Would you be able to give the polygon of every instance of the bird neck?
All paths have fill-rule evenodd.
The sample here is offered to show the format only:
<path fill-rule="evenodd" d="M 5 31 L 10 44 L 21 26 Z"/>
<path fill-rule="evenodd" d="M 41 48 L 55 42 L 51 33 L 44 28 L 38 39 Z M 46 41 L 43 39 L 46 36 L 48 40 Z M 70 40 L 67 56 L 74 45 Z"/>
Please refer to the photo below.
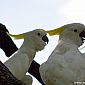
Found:
<path fill-rule="evenodd" d="M 66 34 L 62 33 L 59 37 L 59 40 L 61 40 L 70 44 L 74 44 L 78 46 L 79 48 L 83 43 L 81 37 L 80 38 L 78 33 L 73 34 L 75 33 L 70 33 Z"/>
<path fill-rule="evenodd" d="M 22 45 L 18 51 L 19 52 L 27 54 L 27 55 L 32 57 L 29 58 L 34 58 L 35 54 L 36 54 L 35 43 L 34 44 L 33 40 L 31 40 L 27 39 L 26 41 L 25 39 Z M 30 54 L 31 55 L 29 55 L 29 54 Z"/>
<path fill-rule="evenodd" d="M 70 43 L 67 41 L 59 40 L 59 42 L 55 49 L 58 51 L 55 51 L 59 54 L 64 54 L 70 50 L 74 49 L 78 49 L 78 46 L 76 44 Z"/>
<path fill-rule="evenodd" d="M 78 46 L 73 42 L 69 39 L 63 40 L 64 39 L 59 40 L 59 43 L 58 41 L 59 45 L 64 45 L 70 48 L 73 47 L 77 47 L 78 49 Z"/>
<path fill-rule="evenodd" d="M 80 38 L 75 38 L 75 35 L 74 37 L 70 37 L 70 38 L 67 36 L 63 37 L 58 40 L 61 42 L 69 43 L 67 44 L 78 46 L 79 47 L 82 43 Z"/>

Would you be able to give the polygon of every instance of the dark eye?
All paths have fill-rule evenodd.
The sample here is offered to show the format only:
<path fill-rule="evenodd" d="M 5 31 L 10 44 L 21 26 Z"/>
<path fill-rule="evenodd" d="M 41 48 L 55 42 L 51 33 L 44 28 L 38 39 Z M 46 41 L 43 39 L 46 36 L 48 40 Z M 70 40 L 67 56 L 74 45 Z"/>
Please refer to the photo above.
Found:
<path fill-rule="evenodd" d="M 77 32 L 77 29 L 74 29 L 74 32 Z"/>
<path fill-rule="evenodd" d="M 37 33 L 38 36 L 40 36 L 40 33 Z"/>

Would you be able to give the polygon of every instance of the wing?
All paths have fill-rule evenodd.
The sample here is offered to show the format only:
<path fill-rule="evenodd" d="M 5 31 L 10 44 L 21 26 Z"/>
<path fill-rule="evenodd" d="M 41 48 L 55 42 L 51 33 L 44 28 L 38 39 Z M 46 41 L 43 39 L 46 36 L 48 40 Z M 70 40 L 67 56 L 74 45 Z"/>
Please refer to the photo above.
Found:
<path fill-rule="evenodd" d="M 12 73 L 16 78 L 21 79 L 23 79 L 21 78 L 25 75 L 29 68 L 30 64 L 29 58 L 28 58 L 27 54 L 19 53 L 21 54 L 17 53 L 9 59 L 4 63 Z"/>
<path fill-rule="evenodd" d="M 50 85 L 74 85 L 75 80 L 78 81 L 84 81 L 85 75 L 85 62 L 82 55 L 77 48 L 76 49 L 72 49 L 67 52 L 64 54 L 60 54 L 56 53 L 59 52 L 55 49 L 50 56 L 47 61 L 40 66 L 40 73 L 43 80 L 45 84 Z"/>

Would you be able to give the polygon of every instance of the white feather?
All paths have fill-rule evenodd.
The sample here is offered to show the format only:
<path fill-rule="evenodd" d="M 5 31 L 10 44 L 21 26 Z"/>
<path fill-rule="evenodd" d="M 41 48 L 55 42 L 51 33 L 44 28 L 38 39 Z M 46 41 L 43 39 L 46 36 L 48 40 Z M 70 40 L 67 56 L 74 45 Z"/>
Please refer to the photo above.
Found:
<path fill-rule="evenodd" d="M 53 51 L 46 62 L 43 63 L 40 67 L 40 71 L 41 77 L 43 80 L 45 84 L 46 85 L 74 85 L 74 82 L 78 81 L 78 82 L 82 81 L 83 83 L 85 80 L 85 58 L 84 58 L 82 53 L 78 50 L 78 48 L 82 43 L 80 36 L 79 38 L 79 33 L 83 31 L 84 29 L 85 31 L 85 27 L 83 25 L 79 24 L 71 24 L 66 26 L 64 27 L 66 27 L 65 30 L 66 31 L 64 31 L 60 34 L 59 43 Z M 78 33 L 75 33 L 73 29 L 77 29 L 78 31 Z"/>
<path fill-rule="evenodd" d="M 43 50 L 46 44 L 42 39 L 42 37 L 46 35 L 46 32 L 44 31 L 42 31 L 38 29 L 39 30 L 35 30 L 27 33 L 26 34 L 24 38 L 24 41 L 22 45 L 16 53 L 9 59 L 4 63 L 15 77 L 20 80 L 21 80 L 25 83 L 27 84 L 25 85 L 31 85 L 32 84 L 32 80 L 31 76 L 26 76 L 26 72 L 28 72 L 28 70 L 35 56 L 37 51 L 39 51 Z M 40 33 L 41 36 L 38 36 L 37 33 Z"/>

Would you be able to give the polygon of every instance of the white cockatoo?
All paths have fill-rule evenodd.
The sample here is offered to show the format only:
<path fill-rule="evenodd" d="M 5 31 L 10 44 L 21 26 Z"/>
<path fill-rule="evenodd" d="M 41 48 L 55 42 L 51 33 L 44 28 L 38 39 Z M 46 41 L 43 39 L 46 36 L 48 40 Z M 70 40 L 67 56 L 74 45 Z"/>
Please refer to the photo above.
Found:
<path fill-rule="evenodd" d="M 83 56 L 83 54 L 79 51 L 78 47 L 79 47 L 83 44 L 85 35 L 85 26 L 83 24 L 77 23 L 71 23 L 73 24 L 68 24 L 61 27 L 60 28 L 48 31 L 47 31 L 51 36 L 54 35 L 58 34 L 59 36 L 59 40 L 58 44 L 53 51 L 46 62 L 45 62 L 41 65 L 39 71 L 40 69 L 40 74 L 42 79 L 45 84 L 46 85 L 73 85 L 78 84 L 79 81 L 81 84 L 85 82 L 85 56 Z"/>
<path fill-rule="evenodd" d="M 32 80 L 31 76 L 27 75 L 26 76 L 26 71 L 27 73 L 29 68 L 31 64 L 31 63 L 33 60 L 36 54 L 36 52 L 43 50 L 47 43 L 48 43 L 48 39 L 46 31 L 45 31 L 42 29 L 37 29 L 23 34 L 17 35 L 7 34 L 10 36 L 14 37 L 16 39 L 24 39 L 24 41 L 22 45 L 16 53 L 4 63 L 5 65 L 17 79 L 21 80 L 25 83 L 27 84 L 25 85 L 30 85 L 32 84 Z"/>

